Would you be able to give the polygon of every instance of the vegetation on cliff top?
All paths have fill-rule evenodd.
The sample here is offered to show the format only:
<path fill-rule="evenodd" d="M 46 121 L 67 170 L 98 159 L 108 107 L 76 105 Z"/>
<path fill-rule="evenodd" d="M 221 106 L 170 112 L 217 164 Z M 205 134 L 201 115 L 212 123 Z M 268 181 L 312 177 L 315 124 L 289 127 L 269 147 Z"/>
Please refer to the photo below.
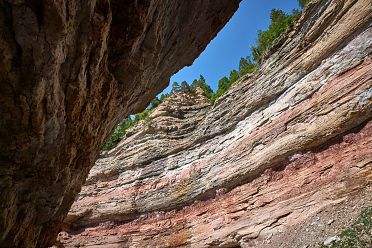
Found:
<path fill-rule="evenodd" d="M 271 22 L 268 29 L 263 31 L 261 30 L 258 31 L 258 40 L 257 45 L 252 47 L 251 50 L 253 55 L 254 61 L 259 62 L 262 58 L 265 53 L 272 47 L 276 39 L 284 32 L 295 23 L 299 16 L 301 12 L 297 10 L 293 10 L 291 14 L 286 14 L 282 11 L 277 9 L 273 9 L 270 16 Z"/>
<path fill-rule="evenodd" d="M 148 119 L 153 110 L 163 101 L 166 96 L 164 94 L 164 99 L 156 97 L 145 110 L 133 116 L 129 116 L 119 123 L 112 134 L 101 147 L 101 150 L 109 150 L 113 148 L 121 141 L 125 134 L 127 130 L 135 126 L 139 121 Z"/>
<path fill-rule="evenodd" d="M 205 95 L 212 103 L 223 94 L 242 76 L 253 73 L 265 54 L 272 46 L 277 38 L 290 27 L 295 23 L 301 12 L 295 9 L 289 14 L 287 14 L 281 10 L 273 9 L 270 16 L 271 22 L 267 30 L 259 30 L 258 33 L 257 44 L 251 48 L 251 53 L 253 57 L 249 56 L 240 59 L 239 64 L 239 68 L 231 70 L 229 76 L 222 77 L 218 82 L 218 88 L 215 94 L 202 75 L 200 75 L 199 79 L 194 79 L 190 86 L 185 80 L 180 84 L 177 82 L 173 82 L 172 87 L 171 94 L 182 91 L 182 92 L 189 93 L 194 92 L 197 87 L 203 89 Z M 116 146 L 124 136 L 126 131 L 140 121 L 148 118 L 152 111 L 167 98 L 170 94 L 163 94 L 159 97 L 156 97 L 144 111 L 133 116 L 128 117 L 119 123 L 113 134 L 109 137 L 102 147 L 102 150 L 109 150 Z M 303 8 L 312 0 L 298 0 L 300 6 Z"/>
<path fill-rule="evenodd" d="M 302 8 L 306 7 L 307 4 L 311 2 L 311 0 L 298 0 L 299 4 L 301 7 Z"/>
<path fill-rule="evenodd" d="M 115 147 L 121 140 L 124 136 L 127 130 L 135 126 L 139 121 L 143 120 L 147 123 L 149 123 L 149 117 L 153 110 L 166 100 L 169 96 L 169 94 L 162 94 L 161 93 L 160 97 L 155 97 L 149 105 L 145 110 L 133 116 L 129 116 L 119 123 L 111 136 L 110 136 L 100 149 L 105 150 L 109 150 Z M 170 94 L 174 94 L 179 92 L 183 92 L 188 94 L 196 92 L 196 88 L 201 88 L 206 96 L 210 99 L 214 95 L 213 91 L 207 83 L 202 75 L 200 75 L 200 78 L 193 80 L 192 84 L 190 85 L 185 81 L 181 83 L 181 85 L 176 82 L 173 83 L 171 92 Z"/>

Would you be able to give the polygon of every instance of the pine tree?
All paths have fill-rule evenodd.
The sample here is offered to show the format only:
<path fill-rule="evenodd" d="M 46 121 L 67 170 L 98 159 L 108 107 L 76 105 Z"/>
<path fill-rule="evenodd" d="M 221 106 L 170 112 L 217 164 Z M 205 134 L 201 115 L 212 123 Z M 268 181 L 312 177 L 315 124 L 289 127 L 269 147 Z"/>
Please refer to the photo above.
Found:
<path fill-rule="evenodd" d="M 207 84 L 203 75 L 200 75 L 198 82 L 199 83 L 199 87 L 202 88 L 207 98 L 211 99 L 214 93 L 213 92 L 213 91 L 209 85 Z"/>
<path fill-rule="evenodd" d="M 210 86 L 207 84 L 205 79 L 203 75 L 200 75 L 199 79 L 194 79 L 191 85 L 191 89 L 194 90 L 198 87 L 202 89 L 204 93 L 207 98 L 211 99 L 214 94 L 214 93 Z"/>
<path fill-rule="evenodd" d="M 161 103 L 165 101 L 166 99 L 167 97 L 168 99 L 169 94 L 165 94 L 167 93 L 163 94 L 160 96 L 160 99 Z"/>
<path fill-rule="evenodd" d="M 251 56 L 247 56 L 246 58 L 241 58 L 239 64 L 239 75 L 242 76 L 251 73 L 253 73 L 255 69 L 256 65 L 252 60 Z"/>
<path fill-rule="evenodd" d="M 150 104 L 149 107 L 150 110 L 155 108 L 161 104 L 163 102 L 157 97 L 155 97 Z"/>
<path fill-rule="evenodd" d="M 229 86 L 238 80 L 240 76 L 239 75 L 238 71 L 234 70 L 232 70 L 231 72 L 230 70 L 230 75 L 229 80 L 230 84 Z"/>
<path fill-rule="evenodd" d="M 308 3 L 312 1 L 310 0 L 298 0 L 299 4 L 301 7 L 301 8 L 305 8 Z"/>
<path fill-rule="evenodd" d="M 173 82 L 172 87 L 171 93 L 173 94 L 181 91 L 181 87 L 180 86 L 177 82 Z"/>
<path fill-rule="evenodd" d="M 193 93 L 192 92 L 191 88 L 186 81 L 183 81 L 181 84 L 181 91 L 187 94 Z"/>
<path fill-rule="evenodd" d="M 226 77 L 224 77 L 220 79 L 218 83 L 218 89 L 216 93 L 217 98 L 218 97 L 221 96 L 224 92 L 228 90 L 231 84 L 230 85 L 230 80 Z"/>
<path fill-rule="evenodd" d="M 291 14 L 286 14 L 281 10 L 273 9 L 270 16 L 271 20 L 271 24 L 270 24 L 268 29 L 263 31 L 264 30 L 258 30 L 258 36 L 257 45 L 251 48 L 254 61 L 259 62 L 261 58 L 267 50 L 271 48 L 275 41 L 288 27 L 293 25 L 296 20 L 299 16 L 300 12 L 297 10 L 293 10 Z M 305 1 L 304 2 L 306 5 Z"/>
<path fill-rule="evenodd" d="M 196 79 L 195 78 L 191 84 L 191 87 L 195 89 L 198 87 L 199 87 L 199 81 Z"/>

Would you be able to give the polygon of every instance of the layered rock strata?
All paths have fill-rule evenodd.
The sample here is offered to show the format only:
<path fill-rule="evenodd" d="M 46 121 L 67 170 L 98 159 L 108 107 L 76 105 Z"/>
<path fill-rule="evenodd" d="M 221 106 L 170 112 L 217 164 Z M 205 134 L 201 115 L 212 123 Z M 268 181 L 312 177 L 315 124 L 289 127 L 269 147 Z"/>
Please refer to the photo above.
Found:
<path fill-rule="evenodd" d="M 17 1 L 0 0 L 0 165 L 0 247 L 44 247 L 53 244 L 61 224 L 96 159 L 102 142 L 108 136 L 119 121 L 130 114 L 143 110 L 155 95 L 165 88 L 170 76 L 186 65 L 190 65 L 237 9 L 239 1 L 211 0 L 179 1 L 168 0 L 134 1 L 106 0 L 84 1 L 45 1 L 41 0 L 27 1 L 23 0 Z"/>
<path fill-rule="evenodd" d="M 319 242 L 351 221 L 363 205 L 371 204 L 372 160 L 372 58 L 372 30 L 371 26 L 372 6 L 369 0 L 346 1 L 319 0 L 311 2 L 293 29 L 281 38 L 254 74 L 241 79 L 209 109 L 201 108 L 189 119 L 183 114 L 169 122 L 163 120 L 160 116 L 174 116 L 176 105 L 166 103 L 153 113 L 149 126 L 137 127 L 114 149 L 97 161 L 84 187 L 67 218 L 65 231 L 60 234 L 59 243 L 66 247 L 303 247 L 316 247 Z M 314 218 L 316 227 L 312 223 Z"/>
<path fill-rule="evenodd" d="M 152 113 L 149 118 L 142 121 L 136 126 L 127 132 L 123 141 L 115 148 L 96 162 L 89 175 L 86 183 L 79 197 L 83 201 L 77 201 L 64 222 L 74 224 L 78 218 L 79 225 L 90 225 L 113 220 L 118 213 L 122 216 L 116 220 L 123 221 L 127 219 L 132 219 L 135 215 L 141 213 L 136 213 L 134 198 L 135 191 L 125 197 L 122 193 L 127 193 L 119 186 L 124 186 L 133 183 L 140 187 L 139 180 L 155 176 L 165 170 L 163 165 L 155 170 L 149 165 L 152 161 L 161 160 L 168 160 L 170 156 L 180 151 L 187 149 L 197 135 L 201 123 L 210 107 L 209 100 L 199 90 L 199 93 L 191 94 L 185 94 L 181 92 L 171 96 Z M 167 164 L 167 171 L 177 170 L 177 166 L 173 163 Z M 161 186 L 153 183 L 148 184 L 144 191 Z M 103 189 L 110 188 L 110 194 L 105 190 L 98 194 L 95 193 L 97 189 L 103 187 Z M 91 193 L 97 197 L 90 198 Z M 124 213 L 129 214 L 126 218 Z"/>

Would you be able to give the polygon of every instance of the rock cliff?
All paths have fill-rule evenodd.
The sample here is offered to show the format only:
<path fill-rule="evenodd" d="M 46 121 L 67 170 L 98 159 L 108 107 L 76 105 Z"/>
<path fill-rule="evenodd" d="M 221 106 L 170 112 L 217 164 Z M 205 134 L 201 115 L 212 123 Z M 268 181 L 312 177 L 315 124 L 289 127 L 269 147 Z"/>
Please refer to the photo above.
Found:
<path fill-rule="evenodd" d="M 201 94 L 188 96 L 180 94 L 173 96 L 153 112 L 150 118 L 129 131 L 123 141 L 97 161 L 65 221 L 65 230 L 59 234 L 59 245 L 69 247 L 314 247 L 352 220 L 362 207 L 372 203 L 372 58 L 372 5 L 370 0 L 337 1 L 333 0 L 317 0 L 310 3 L 293 29 L 281 37 L 254 74 L 242 78 L 211 107 Z"/>
<path fill-rule="evenodd" d="M 143 110 L 155 95 L 165 88 L 170 76 L 186 65 L 190 65 L 234 13 L 240 1 L 206 0 L 185 1 L 163 0 L 136 1 L 104 0 L 85 1 L 69 0 L 52 1 L 44 0 L 0 0 L 0 182 L 0 247 L 45 247 L 54 243 L 62 222 L 96 159 L 103 140 L 108 136 L 119 121 L 130 114 Z"/>

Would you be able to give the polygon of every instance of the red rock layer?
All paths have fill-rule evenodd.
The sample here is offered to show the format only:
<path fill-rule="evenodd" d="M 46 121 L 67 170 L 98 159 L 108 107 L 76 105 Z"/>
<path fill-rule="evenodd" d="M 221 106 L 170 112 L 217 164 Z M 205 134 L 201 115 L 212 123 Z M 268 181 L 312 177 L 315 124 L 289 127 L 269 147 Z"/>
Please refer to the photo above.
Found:
<path fill-rule="evenodd" d="M 134 221 L 123 224 L 107 221 L 98 226 L 85 228 L 76 233 L 61 233 L 59 240 L 68 247 L 80 246 L 87 247 L 238 247 L 280 247 L 271 245 L 280 233 L 284 233 L 293 226 L 303 223 L 310 217 L 335 205 L 344 203 L 365 191 L 372 194 L 372 122 L 368 122 L 357 130 L 331 141 L 316 149 L 299 154 L 290 161 L 279 165 L 276 169 L 268 169 L 259 177 L 251 182 L 239 186 L 228 192 L 221 190 L 215 198 L 208 200 L 194 203 L 180 210 L 175 210 L 167 212 L 157 212 L 143 215 Z M 288 233 L 288 239 L 292 242 L 297 242 L 306 235 L 312 234 L 301 233 L 293 237 Z M 323 233 L 319 240 L 327 238 L 327 226 L 323 226 Z M 367 194 L 365 198 L 366 204 L 372 203 L 372 196 Z"/>

